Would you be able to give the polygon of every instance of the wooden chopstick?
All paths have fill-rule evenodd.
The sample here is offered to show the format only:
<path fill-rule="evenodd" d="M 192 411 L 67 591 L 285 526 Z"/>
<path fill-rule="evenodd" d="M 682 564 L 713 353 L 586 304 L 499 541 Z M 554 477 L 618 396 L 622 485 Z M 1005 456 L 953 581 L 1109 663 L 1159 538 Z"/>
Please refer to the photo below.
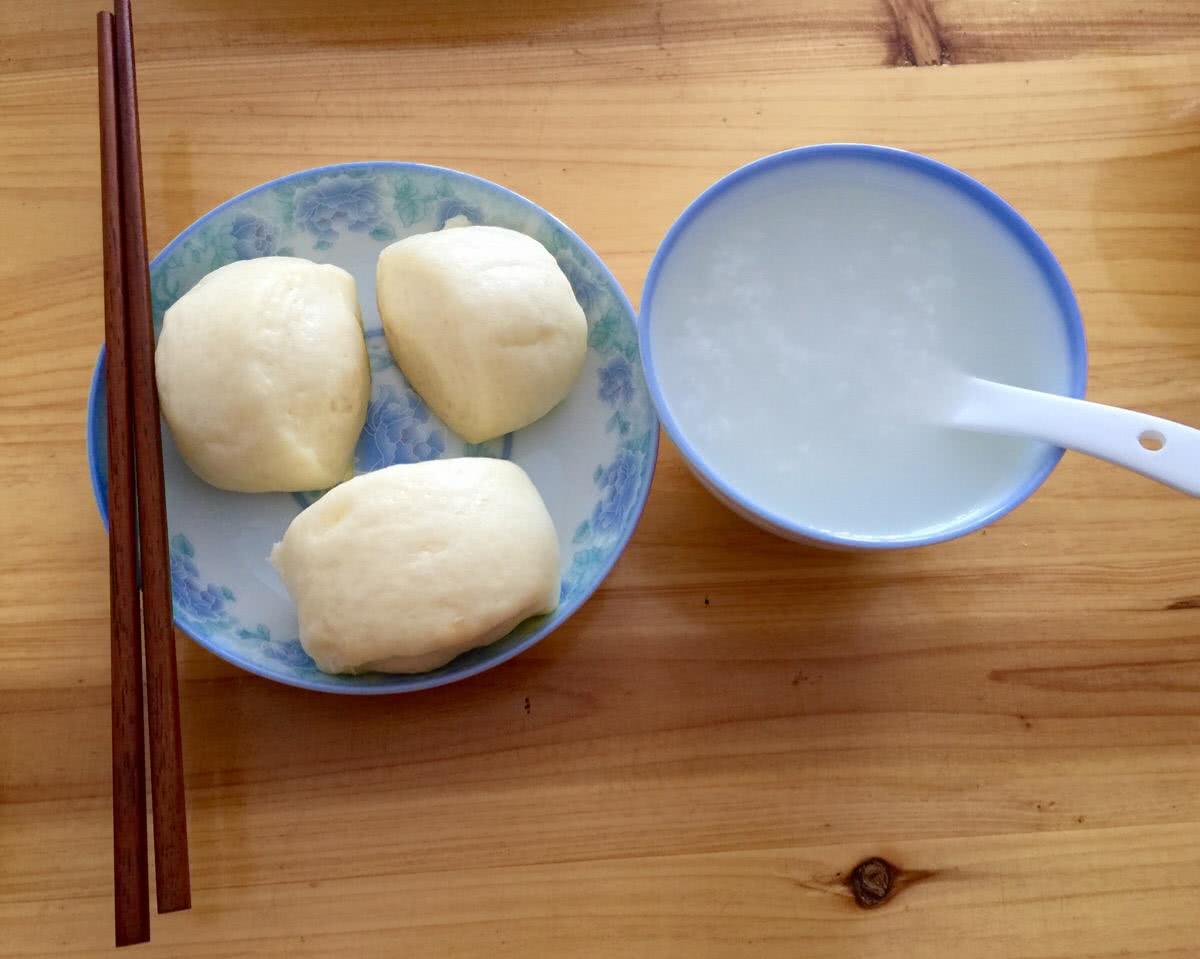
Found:
<path fill-rule="evenodd" d="M 142 583 L 142 598 L 157 908 L 160 913 L 190 908 L 190 879 L 179 707 L 158 398 L 154 370 L 154 340 L 147 255 L 132 18 L 129 0 L 116 0 L 114 42 L 120 173 L 122 259 L 130 362 Z"/>
<path fill-rule="evenodd" d="M 110 595 L 110 619 L 112 715 L 113 835 L 116 946 L 149 941 L 149 925 L 144 734 L 140 614 L 136 573 L 137 555 L 135 515 L 134 458 L 127 351 L 120 225 L 120 195 L 112 15 L 101 11 L 97 19 L 106 357 Z"/>

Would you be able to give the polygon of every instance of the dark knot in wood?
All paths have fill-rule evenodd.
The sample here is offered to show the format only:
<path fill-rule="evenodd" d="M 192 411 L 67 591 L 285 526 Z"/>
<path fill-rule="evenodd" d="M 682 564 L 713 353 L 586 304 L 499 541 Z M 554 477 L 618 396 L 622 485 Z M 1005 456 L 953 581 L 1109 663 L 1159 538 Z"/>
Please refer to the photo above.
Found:
<path fill-rule="evenodd" d="M 857 904 L 863 908 L 873 908 L 885 902 L 892 893 L 897 872 L 896 868 L 882 858 L 872 857 L 856 865 L 846 880 Z"/>
<path fill-rule="evenodd" d="M 932 0 L 888 0 L 893 17 L 896 51 L 893 63 L 898 66 L 917 66 L 948 65 L 951 61 L 950 50 L 943 30 L 936 14 Z"/>

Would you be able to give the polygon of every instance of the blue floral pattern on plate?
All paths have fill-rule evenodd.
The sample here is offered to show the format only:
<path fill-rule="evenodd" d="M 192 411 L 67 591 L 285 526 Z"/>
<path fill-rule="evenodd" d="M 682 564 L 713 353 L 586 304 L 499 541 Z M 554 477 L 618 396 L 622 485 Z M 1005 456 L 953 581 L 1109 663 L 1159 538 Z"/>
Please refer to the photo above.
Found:
<path fill-rule="evenodd" d="M 365 472 L 400 463 L 410 463 L 439 458 L 446 450 L 449 431 L 431 412 L 418 394 L 404 381 L 395 366 L 381 331 L 375 331 L 368 335 L 368 351 L 373 379 L 372 395 L 365 425 L 356 450 L 355 472 Z"/>
<path fill-rule="evenodd" d="M 234 250 L 239 258 L 246 259 L 273 255 L 276 251 L 276 230 L 270 223 L 256 216 L 244 215 L 236 218 L 231 229 L 234 240 Z"/>
<path fill-rule="evenodd" d="M 210 583 L 205 584 L 194 561 L 195 553 L 190 541 L 182 534 L 175 534 L 170 543 L 170 567 L 173 591 L 173 604 L 176 618 L 195 627 L 206 628 L 227 629 L 235 625 L 235 621 L 227 608 L 235 602 L 235 596 L 230 588 Z"/>
<path fill-rule="evenodd" d="M 356 470 L 367 471 L 399 463 L 412 463 L 438 458 L 446 447 L 443 429 L 431 421 L 432 415 L 419 396 L 410 387 L 400 392 L 388 386 L 378 388 L 372 400 L 368 415 L 356 453 Z"/>
<path fill-rule="evenodd" d="M 372 238 L 382 242 L 395 239 L 395 232 L 385 220 L 385 197 L 378 178 L 359 170 L 352 170 L 347 173 L 322 177 L 298 186 L 292 194 L 285 198 L 285 212 L 292 223 L 316 237 L 314 248 L 320 250 L 330 249 L 340 235 L 341 230 L 370 234 Z"/>
<path fill-rule="evenodd" d="M 297 641 L 294 610 L 266 558 L 294 514 L 322 493 L 245 495 L 221 492 L 200 482 L 183 464 L 164 430 L 164 466 L 167 478 L 175 620 L 197 642 L 233 663 L 276 680 L 313 689 L 354 693 L 394 692 L 436 685 L 472 674 L 511 657 L 555 629 L 594 591 L 626 545 L 644 505 L 656 459 L 658 427 L 641 369 L 634 315 L 618 284 L 583 242 L 539 207 L 493 184 L 457 172 L 419 165 L 381 162 L 343 165 L 306 171 L 268 183 L 228 202 L 189 227 L 155 259 L 150 270 L 156 328 L 167 308 L 209 271 L 234 260 L 270 255 L 296 255 L 338 264 L 355 274 L 361 292 L 370 286 L 378 253 L 395 238 L 437 229 L 454 217 L 518 230 L 538 239 L 557 259 L 586 314 L 589 328 L 587 362 L 569 398 L 541 421 L 512 435 L 469 445 L 447 428 L 409 386 L 388 351 L 373 302 L 361 302 L 372 375 L 371 403 L 356 453 L 356 472 L 400 463 L 463 455 L 510 458 L 524 465 L 545 496 L 559 533 L 562 564 L 561 604 L 553 614 L 524 622 L 501 641 L 466 653 L 438 671 L 414 676 L 329 676 L 319 672 Z M 89 401 L 88 441 L 93 483 L 102 514 L 107 512 L 103 355 L 98 362 Z"/>

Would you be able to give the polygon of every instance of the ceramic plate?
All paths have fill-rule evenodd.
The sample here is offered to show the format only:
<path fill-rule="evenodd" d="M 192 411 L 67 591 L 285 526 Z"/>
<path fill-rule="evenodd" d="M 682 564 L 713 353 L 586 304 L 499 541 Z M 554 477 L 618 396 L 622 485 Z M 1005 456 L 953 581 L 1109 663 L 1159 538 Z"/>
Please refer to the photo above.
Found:
<path fill-rule="evenodd" d="M 329 676 L 317 670 L 298 642 L 295 608 L 266 557 L 293 517 L 321 494 L 240 494 L 217 490 L 197 478 L 181 460 L 166 428 L 163 433 L 174 610 L 177 625 L 197 642 L 228 661 L 260 675 L 305 688 L 345 693 L 386 693 L 431 687 L 472 675 L 516 655 L 554 630 L 592 594 L 620 555 L 636 525 L 648 493 L 657 453 L 658 424 L 642 373 L 635 316 L 616 280 L 580 238 L 535 204 L 495 184 L 458 172 L 416 164 L 368 162 L 306 170 L 259 186 L 211 211 L 173 240 L 150 264 L 156 331 L 166 309 L 206 274 L 231 261 L 270 255 L 293 255 L 338 265 L 352 273 L 357 282 L 373 377 L 370 408 L 356 452 L 356 471 L 365 472 L 398 463 L 462 456 L 490 456 L 514 460 L 530 474 L 554 519 L 561 546 L 561 604 L 554 614 L 526 621 L 504 639 L 464 654 L 437 671 L 415 675 Z M 484 444 L 467 444 L 446 428 L 408 385 L 388 354 L 375 302 L 375 263 L 380 250 L 398 238 L 438 229 L 458 215 L 473 223 L 503 226 L 535 237 L 557 258 L 588 318 L 588 358 L 573 390 L 560 406 L 532 426 Z M 88 446 L 94 493 L 107 523 L 104 351 L 95 368 L 88 410 Z"/>

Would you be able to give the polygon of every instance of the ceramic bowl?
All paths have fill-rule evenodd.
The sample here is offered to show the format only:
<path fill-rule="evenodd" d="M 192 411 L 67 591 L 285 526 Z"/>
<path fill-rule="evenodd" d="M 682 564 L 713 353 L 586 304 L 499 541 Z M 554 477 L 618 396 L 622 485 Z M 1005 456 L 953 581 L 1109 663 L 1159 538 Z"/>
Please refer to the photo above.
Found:
<path fill-rule="evenodd" d="M 845 550 L 877 550 L 922 546 L 966 535 L 999 519 L 1028 498 L 1044 481 L 1062 457 L 1064 450 L 1040 443 L 1024 474 L 1000 495 L 968 513 L 948 520 L 935 530 L 888 537 L 829 532 L 764 506 L 722 474 L 705 458 L 671 409 L 681 397 L 669 395 L 655 364 L 653 328 L 656 310 L 664 309 L 661 278 L 688 231 L 712 234 L 735 207 L 740 190 L 768 183 L 777 172 L 802 174 L 808 165 L 828 159 L 850 159 L 877 166 L 882 172 L 896 168 L 955 194 L 1012 237 L 1040 283 L 1044 283 L 1056 308 L 1053 321 L 1060 324 L 1066 351 L 1065 394 L 1082 399 L 1086 387 L 1087 353 L 1081 316 L 1069 282 L 1053 254 L 1031 225 L 1006 201 L 970 176 L 928 157 L 889 147 L 849 143 L 806 146 L 764 157 L 739 168 L 708 187 L 681 214 L 658 247 L 645 282 L 641 302 L 640 343 L 649 387 L 664 427 L 694 474 L 719 500 L 742 517 L 779 536 L 818 547 Z M 704 382 L 690 379 L 688 389 L 706 389 Z M 933 218 L 921 229 L 938 229 Z"/>
<path fill-rule="evenodd" d="M 298 642 L 295 609 L 267 557 L 292 518 L 321 494 L 239 494 L 217 490 L 197 478 L 182 461 L 164 425 L 163 438 L 175 621 L 188 636 L 220 657 L 251 672 L 295 686 L 341 693 L 388 693 L 432 687 L 476 674 L 525 650 L 557 628 L 592 594 L 625 548 L 644 507 L 656 460 L 658 425 L 642 372 L 635 316 L 621 288 L 599 259 L 577 235 L 535 204 L 491 182 L 451 170 L 409 163 L 365 162 L 311 169 L 263 184 L 219 206 L 183 231 L 153 261 L 150 268 L 156 330 L 166 309 L 208 272 L 232 261 L 270 255 L 293 255 L 339 265 L 356 278 L 372 372 L 372 394 L 367 420 L 356 451 L 356 471 L 365 472 L 398 463 L 462 456 L 496 456 L 518 462 L 534 480 L 555 522 L 561 546 L 561 602 L 554 614 L 526 621 L 501 640 L 466 653 L 436 671 L 414 675 L 331 676 L 317 670 Z M 588 318 L 588 356 L 570 396 L 546 417 L 522 430 L 483 444 L 465 444 L 431 412 L 394 365 L 383 337 L 375 299 L 375 264 L 381 249 L 400 237 L 440 229 L 446 220 L 461 215 L 478 224 L 504 226 L 536 238 L 557 258 Z M 107 525 L 107 469 L 104 356 L 101 350 L 89 394 L 87 434 L 91 476 L 97 503 Z"/>

